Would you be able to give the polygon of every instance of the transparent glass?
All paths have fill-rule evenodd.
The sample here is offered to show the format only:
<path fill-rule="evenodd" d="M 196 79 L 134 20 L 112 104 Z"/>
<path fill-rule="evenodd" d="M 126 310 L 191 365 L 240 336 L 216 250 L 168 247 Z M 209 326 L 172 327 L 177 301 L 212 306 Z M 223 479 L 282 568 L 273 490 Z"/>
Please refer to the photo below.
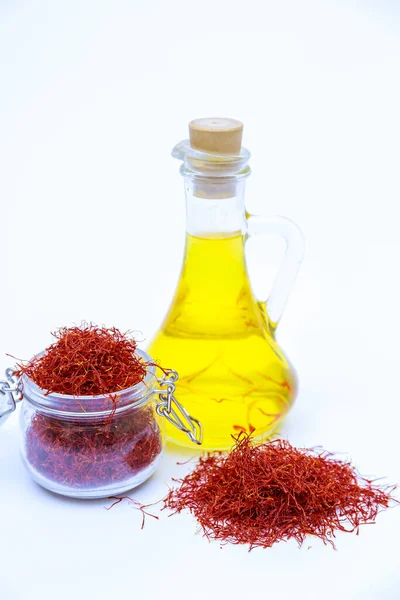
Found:
<path fill-rule="evenodd" d="M 78 498 L 101 498 L 123 493 L 139 485 L 151 476 L 161 459 L 165 443 L 164 419 L 156 413 L 156 396 L 157 380 L 154 367 L 149 367 L 148 372 L 142 383 L 113 395 L 76 397 L 59 394 L 47 394 L 27 377 L 23 377 L 23 400 L 20 413 L 22 436 L 21 448 L 24 461 L 34 480 L 43 487 L 58 494 Z M 152 361 L 147 354 L 138 350 L 137 354 L 147 361 Z"/>
<path fill-rule="evenodd" d="M 290 409 L 297 393 L 297 376 L 275 339 L 275 332 L 303 257 L 304 243 L 301 231 L 292 221 L 279 217 L 268 218 L 251 215 L 245 209 L 244 195 L 246 178 L 251 173 L 248 164 L 250 154 L 244 147 L 237 156 L 209 154 L 192 149 L 186 139 L 174 148 L 172 155 L 183 162 L 180 172 L 184 175 L 187 213 L 187 229 L 185 253 L 180 277 L 172 303 L 163 323 L 149 347 L 149 352 L 163 364 L 174 364 L 180 375 L 176 390 L 185 407 L 202 422 L 204 433 L 203 447 L 210 450 L 230 448 L 233 435 L 241 431 L 252 432 L 256 438 L 263 439 L 275 430 Z M 255 297 L 248 275 L 244 246 L 250 237 L 276 233 L 286 241 L 286 252 L 268 299 Z M 186 446 L 187 442 L 182 434 L 167 425 L 167 437 L 175 443 Z"/>
<path fill-rule="evenodd" d="M 12 394 L 7 391 L 8 388 L 2 389 L 2 384 L 7 384 L 7 382 L 3 381 L 5 382 L 0 382 L 0 425 L 4 423 L 12 413 L 15 409 L 15 402 Z"/>

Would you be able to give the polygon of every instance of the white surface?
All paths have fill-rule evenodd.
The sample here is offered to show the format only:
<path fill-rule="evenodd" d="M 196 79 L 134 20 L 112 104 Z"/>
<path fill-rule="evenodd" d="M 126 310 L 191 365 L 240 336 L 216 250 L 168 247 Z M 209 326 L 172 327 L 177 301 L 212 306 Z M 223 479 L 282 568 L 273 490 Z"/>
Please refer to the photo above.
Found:
<path fill-rule="evenodd" d="M 0 370 L 11 364 L 6 352 L 25 358 L 49 344 L 49 330 L 84 319 L 142 331 L 147 341 L 158 325 L 174 288 L 180 264 L 184 231 L 183 190 L 177 163 L 168 157 L 171 147 L 186 135 L 186 125 L 194 117 L 214 115 L 231 116 L 245 121 L 244 143 L 253 153 L 248 206 L 252 212 L 285 214 L 300 224 L 308 242 L 306 259 L 277 336 L 299 373 L 302 391 L 282 433 L 298 445 L 322 444 L 329 449 L 348 453 L 362 472 L 399 481 L 399 262 L 400 16 L 397 2 L 229 1 L 158 1 L 15 2 L 3 0 L 0 4 L 0 144 L 1 257 Z M 107 513 L 103 501 L 80 502 L 57 498 L 38 488 L 24 471 L 17 452 L 17 418 L 11 418 L 0 431 L 0 600 L 144 598 L 267 598 L 392 600 L 400 598 L 400 508 L 381 513 L 375 526 L 364 527 L 359 536 L 338 534 L 336 552 L 312 540 L 300 550 L 292 542 L 248 554 L 245 547 L 220 547 L 194 534 L 196 525 L 189 515 L 148 521 L 145 530 L 140 532 L 140 515 L 122 503 Z M 171 476 L 186 472 L 171 453 L 154 479 L 134 494 L 143 502 L 162 497 Z M 270 257 L 269 274 L 277 262 Z"/>

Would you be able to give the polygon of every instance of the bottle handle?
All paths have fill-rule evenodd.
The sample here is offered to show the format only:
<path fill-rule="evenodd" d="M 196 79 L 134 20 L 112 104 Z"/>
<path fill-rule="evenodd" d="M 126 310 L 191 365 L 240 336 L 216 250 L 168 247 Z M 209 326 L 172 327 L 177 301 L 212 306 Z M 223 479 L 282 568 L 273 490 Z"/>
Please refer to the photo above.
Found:
<path fill-rule="evenodd" d="M 269 324 L 274 331 L 278 324 L 302 262 L 304 255 L 305 244 L 303 234 L 300 228 L 292 221 L 286 218 L 277 216 L 271 217 L 265 217 L 247 214 L 248 232 L 247 238 L 254 237 L 260 235 L 273 234 L 278 235 L 284 239 L 286 243 L 286 250 L 278 272 L 267 300 L 259 302 L 266 311 Z"/>

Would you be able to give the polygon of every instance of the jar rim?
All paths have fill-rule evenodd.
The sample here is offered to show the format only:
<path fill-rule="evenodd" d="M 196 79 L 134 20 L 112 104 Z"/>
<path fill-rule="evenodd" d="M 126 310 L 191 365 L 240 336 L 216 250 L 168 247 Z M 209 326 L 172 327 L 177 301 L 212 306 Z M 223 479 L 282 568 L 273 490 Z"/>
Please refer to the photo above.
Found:
<path fill-rule="evenodd" d="M 106 415 L 112 412 L 118 413 L 128 407 L 130 408 L 142 405 L 148 400 L 149 395 L 153 394 L 156 381 L 157 383 L 156 370 L 156 366 L 153 364 L 149 364 L 145 377 L 135 385 L 125 389 L 105 394 L 95 395 L 84 395 L 80 396 L 49 392 L 40 387 L 30 378 L 24 374 L 21 378 L 23 399 L 52 413 L 73 415 L 81 417 L 88 415 L 92 417 L 96 414 L 97 416 Z M 137 348 L 136 353 L 145 363 L 152 363 L 152 358 L 144 351 Z M 116 402 L 108 408 L 99 410 L 100 403 L 110 400 L 110 396 L 116 397 Z M 46 351 L 36 354 L 34 358 L 40 358 Z M 62 408 L 59 406 L 62 402 Z"/>

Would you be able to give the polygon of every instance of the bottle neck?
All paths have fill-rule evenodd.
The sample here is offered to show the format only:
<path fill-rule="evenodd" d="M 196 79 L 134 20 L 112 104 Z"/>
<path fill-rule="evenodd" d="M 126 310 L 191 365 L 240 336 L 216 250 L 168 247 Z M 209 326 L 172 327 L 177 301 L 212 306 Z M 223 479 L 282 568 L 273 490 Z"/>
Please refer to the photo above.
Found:
<path fill-rule="evenodd" d="M 193 174 L 184 174 L 187 218 L 187 231 L 190 235 L 201 238 L 209 238 L 228 237 L 246 232 L 246 224 L 244 200 L 245 186 L 245 178 L 209 178 L 199 177 Z"/>

